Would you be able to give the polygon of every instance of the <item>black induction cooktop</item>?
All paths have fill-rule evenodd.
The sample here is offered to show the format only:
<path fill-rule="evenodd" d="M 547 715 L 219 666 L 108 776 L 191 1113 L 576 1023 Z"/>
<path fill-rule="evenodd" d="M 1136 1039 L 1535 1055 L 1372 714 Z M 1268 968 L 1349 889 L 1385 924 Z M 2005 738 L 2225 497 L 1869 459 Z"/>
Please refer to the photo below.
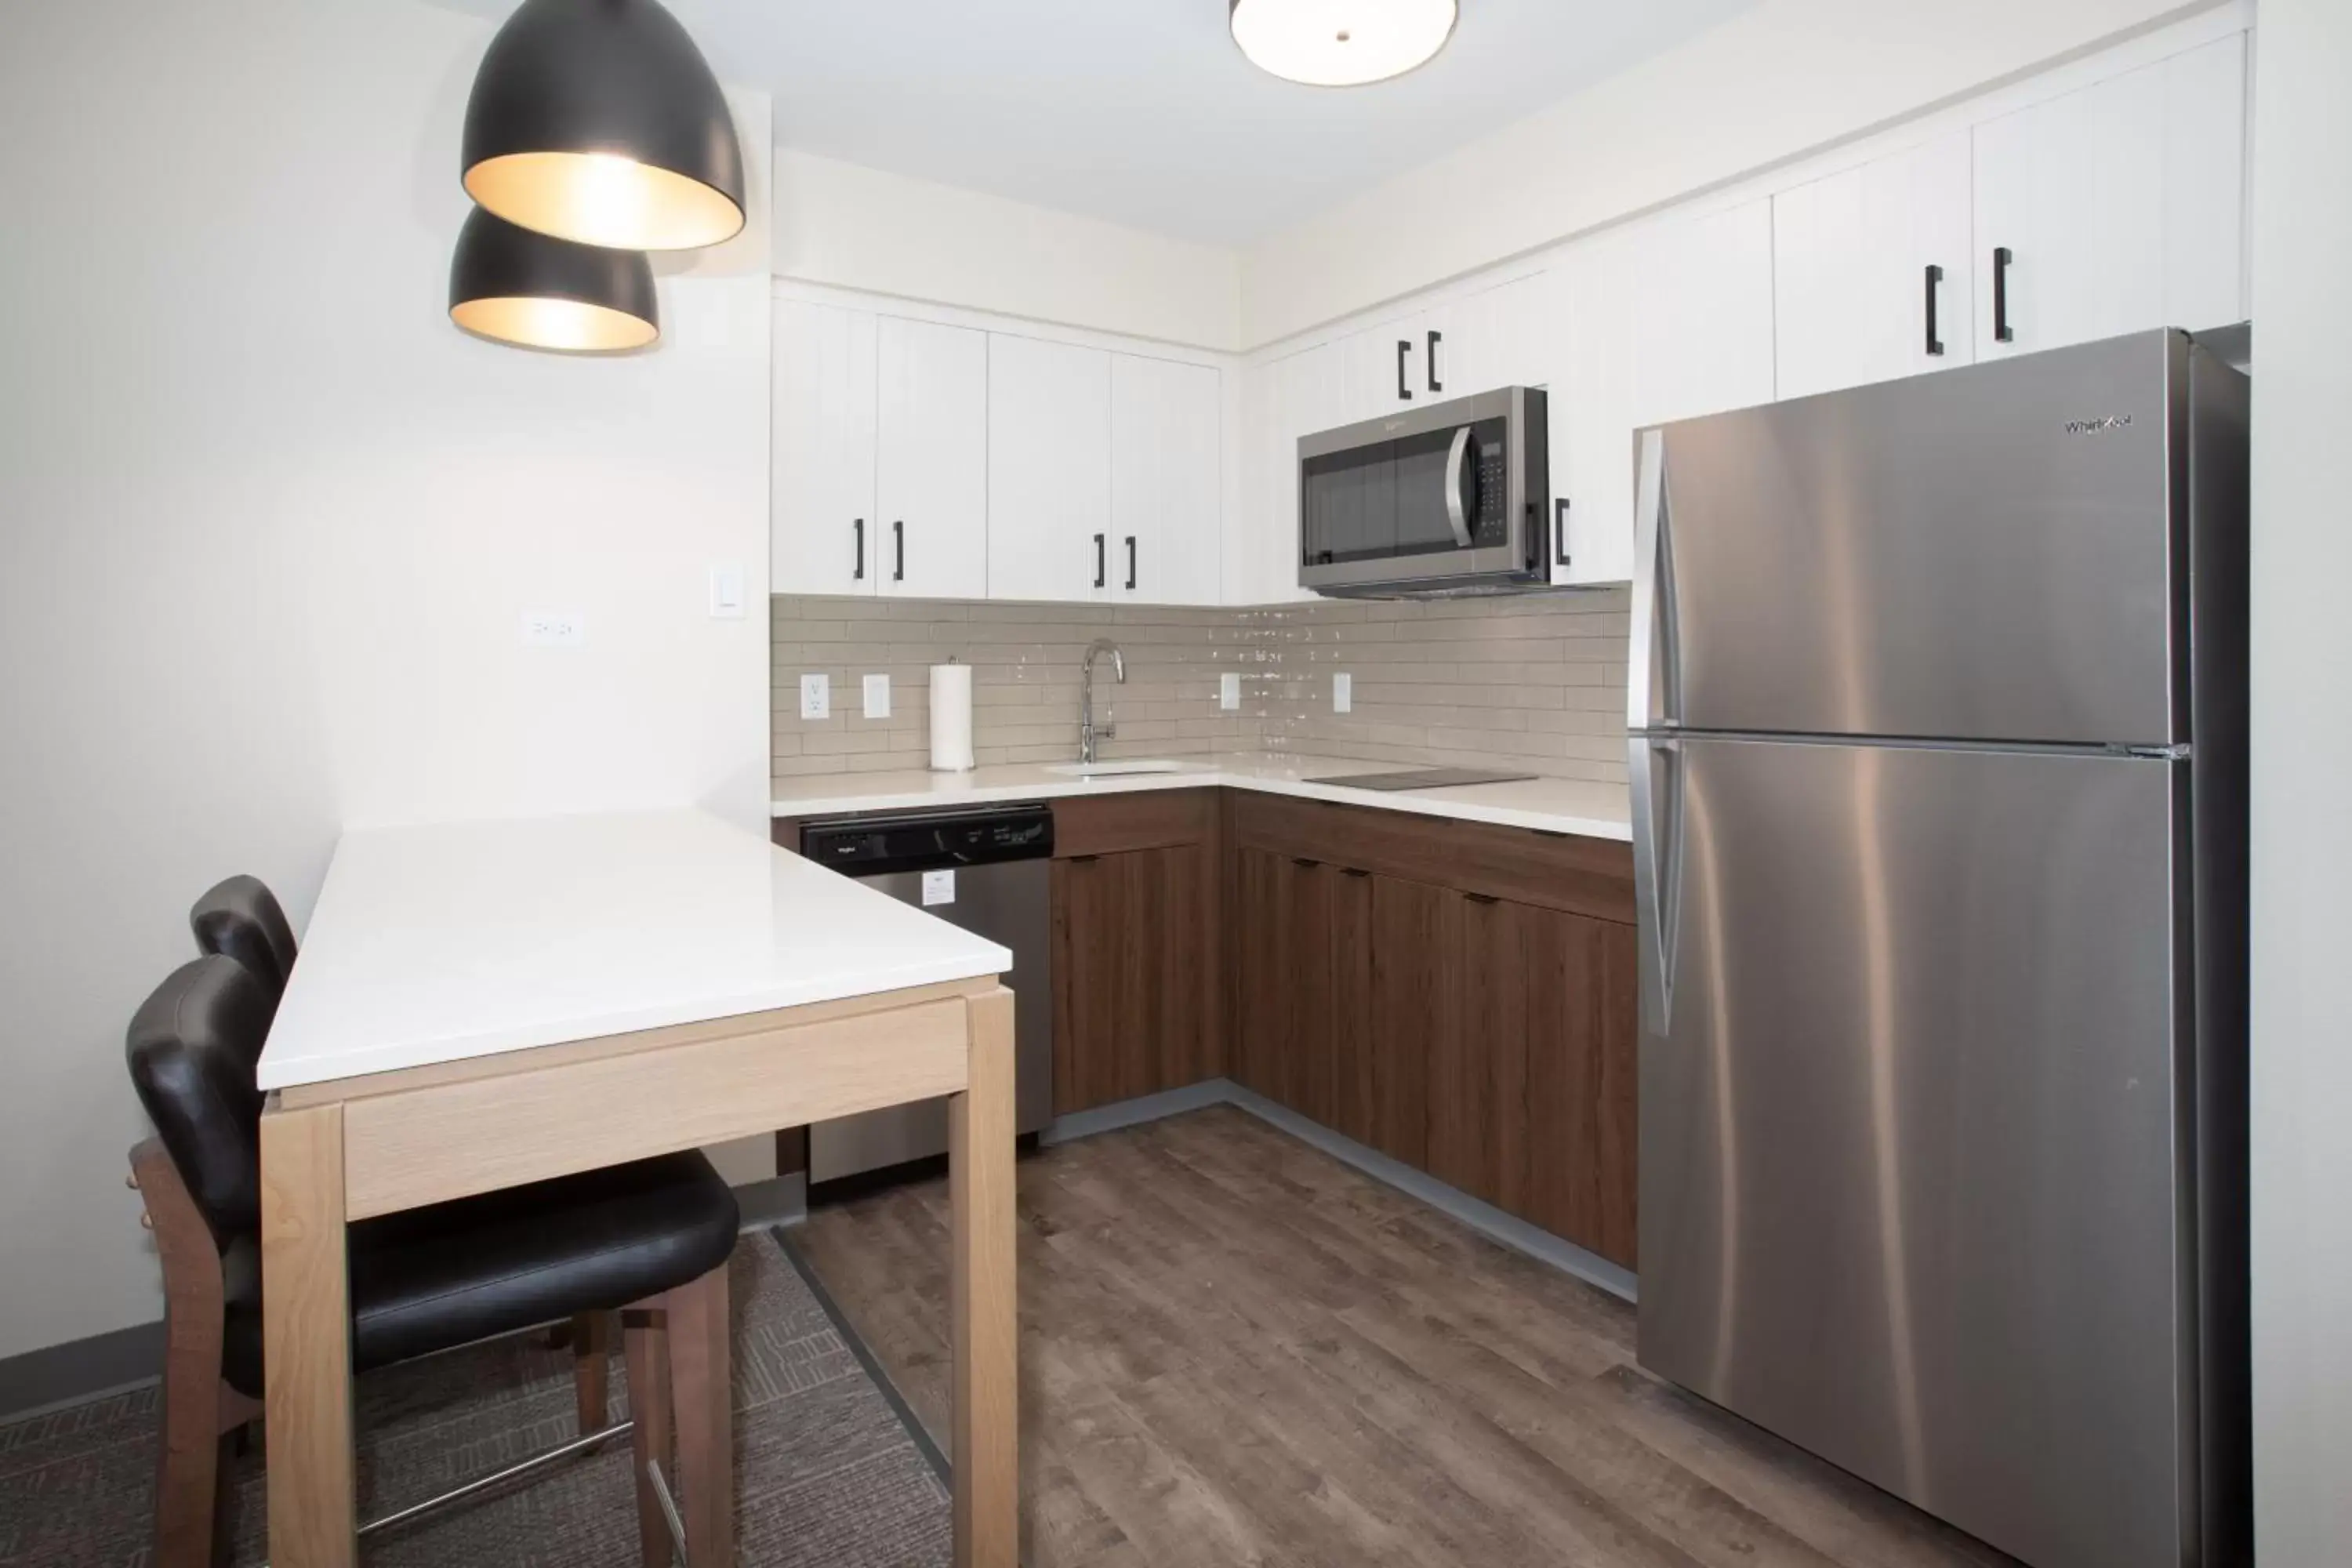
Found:
<path fill-rule="evenodd" d="M 1311 779 L 1309 783 L 1390 792 L 1526 781 L 1538 776 L 1530 773 L 1492 771 L 1460 767 L 1435 767 L 1430 768 Z"/>

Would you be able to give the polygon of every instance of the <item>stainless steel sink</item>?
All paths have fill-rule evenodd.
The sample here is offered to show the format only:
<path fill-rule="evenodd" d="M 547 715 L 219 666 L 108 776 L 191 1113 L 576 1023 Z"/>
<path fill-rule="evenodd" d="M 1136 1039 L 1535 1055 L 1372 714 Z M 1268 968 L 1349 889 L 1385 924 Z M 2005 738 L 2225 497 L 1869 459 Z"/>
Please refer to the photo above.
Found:
<path fill-rule="evenodd" d="M 1059 775 L 1085 778 L 1175 773 L 1204 770 L 1205 763 L 1171 759 L 1132 759 L 1045 765 L 1044 771 Z"/>

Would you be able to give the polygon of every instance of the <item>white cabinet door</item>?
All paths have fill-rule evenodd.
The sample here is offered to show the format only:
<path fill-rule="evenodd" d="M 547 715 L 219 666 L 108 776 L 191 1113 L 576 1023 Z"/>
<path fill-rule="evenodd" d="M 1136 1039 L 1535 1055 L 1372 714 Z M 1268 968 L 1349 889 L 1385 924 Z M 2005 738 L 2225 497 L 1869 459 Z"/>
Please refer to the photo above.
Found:
<path fill-rule="evenodd" d="M 1244 603 L 1278 604 L 1311 600 L 1318 596 L 1298 585 L 1299 503 L 1297 442 L 1300 437 L 1342 425 L 1344 342 L 1334 342 L 1295 353 L 1269 366 L 1270 438 L 1265 457 L 1265 522 L 1255 542 L 1255 568 L 1247 576 L 1253 591 Z"/>
<path fill-rule="evenodd" d="M 986 592 L 988 516 L 988 340 L 982 331 L 884 316 L 878 324 L 877 444 L 873 570 L 882 594 L 923 597 L 978 597 Z"/>
<path fill-rule="evenodd" d="M 2243 316 L 2245 68 L 2243 35 L 2233 36 L 1975 128 L 1976 348 L 1979 359 L 1997 358 L 2167 325 L 2196 330 L 2225 324 Z"/>
<path fill-rule="evenodd" d="M 1549 279 L 1538 272 L 1434 304 L 1412 322 L 1416 395 L 1437 402 L 1511 386 L 1542 384 L 1549 373 Z"/>
<path fill-rule="evenodd" d="M 1570 249 L 1555 273 L 1551 292 L 1559 320 L 1553 334 L 1557 369 L 1551 377 L 1550 427 L 1555 504 L 1564 500 L 1565 564 L 1555 554 L 1554 581 L 1575 584 L 1627 581 L 1633 570 L 1633 435 L 1642 426 L 1772 401 L 1774 391 L 1770 201 L 1761 199 L 1721 211 L 1667 218 L 1599 236 Z"/>
<path fill-rule="evenodd" d="M 1402 317 L 1359 331 L 1339 341 L 1339 395 L 1327 423 L 1300 434 L 1376 418 L 1428 399 L 1428 394 L 1420 390 L 1420 354 L 1417 317 Z"/>
<path fill-rule="evenodd" d="M 1108 595 L 1118 602 L 1179 605 L 1215 605 L 1221 598 L 1222 384 L 1215 368 L 1115 353 L 1111 358 L 1110 471 L 1111 560 Z"/>
<path fill-rule="evenodd" d="M 1970 140 L 1964 131 L 1778 195 L 1772 206 L 1778 396 L 1788 399 L 1972 363 L 1974 339 Z"/>
<path fill-rule="evenodd" d="M 988 371 L 988 591 L 992 599 L 1067 601 L 1107 597 L 1115 577 L 1110 537 L 1111 356 L 1103 350 L 991 333 Z"/>
<path fill-rule="evenodd" d="M 876 523 L 877 321 L 871 313 L 794 300 L 779 300 L 775 310 L 771 578 L 772 592 L 822 595 L 874 594 L 878 580 Z"/>

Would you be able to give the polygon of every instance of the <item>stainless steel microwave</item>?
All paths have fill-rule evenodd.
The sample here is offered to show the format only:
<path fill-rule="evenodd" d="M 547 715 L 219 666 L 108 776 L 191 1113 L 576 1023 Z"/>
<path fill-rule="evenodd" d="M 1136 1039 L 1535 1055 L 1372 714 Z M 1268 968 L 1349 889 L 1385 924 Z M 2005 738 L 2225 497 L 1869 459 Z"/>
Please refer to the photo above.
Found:
<path fill-rule="evenodd" d="M 1542 510 L 1549 496 L 1546 394 L 1538 388 L 1508 387 L 1307 436 L 1298 441 L 1300 586 L 1337 597 L 1513 591 L 1549 583 Z"/>

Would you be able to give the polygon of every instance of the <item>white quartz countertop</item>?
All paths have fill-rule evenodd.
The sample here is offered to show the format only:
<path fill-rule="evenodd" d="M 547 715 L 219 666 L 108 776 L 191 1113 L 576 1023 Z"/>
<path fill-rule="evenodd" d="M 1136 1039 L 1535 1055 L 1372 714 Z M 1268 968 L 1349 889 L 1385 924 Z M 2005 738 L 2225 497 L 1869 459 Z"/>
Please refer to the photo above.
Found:
<path fill-rule="evenodd" d="M 1631 838 L 1629 797 L 1624 786 L 1557 778 L 1411 791 L 1383 792 L 1311 782 L 1321 777 L 1400 771 L 1411 764 L 1279 753 L 1245 752 L 1183 759 L 1184 772 L 1076 778 L 1034 763 L 991 766 L 959 774 L 913 771 L 781 779 L 773 784 L 772 812 L 778 817 L 803 817 L 871 811 L 936 808 L 1171 788 L 1234 787 L 1358 805 L 1623 841 Z"/>
<path fill-rule="evenodd" d="M 703 813 L 685 811 L 574 816 L 356 830 L 341 837 L 258 1068 L 260 1087 L 272 1089 L 1012 971 L 1009 951 L 771 845 L 764 837 Z"/>

